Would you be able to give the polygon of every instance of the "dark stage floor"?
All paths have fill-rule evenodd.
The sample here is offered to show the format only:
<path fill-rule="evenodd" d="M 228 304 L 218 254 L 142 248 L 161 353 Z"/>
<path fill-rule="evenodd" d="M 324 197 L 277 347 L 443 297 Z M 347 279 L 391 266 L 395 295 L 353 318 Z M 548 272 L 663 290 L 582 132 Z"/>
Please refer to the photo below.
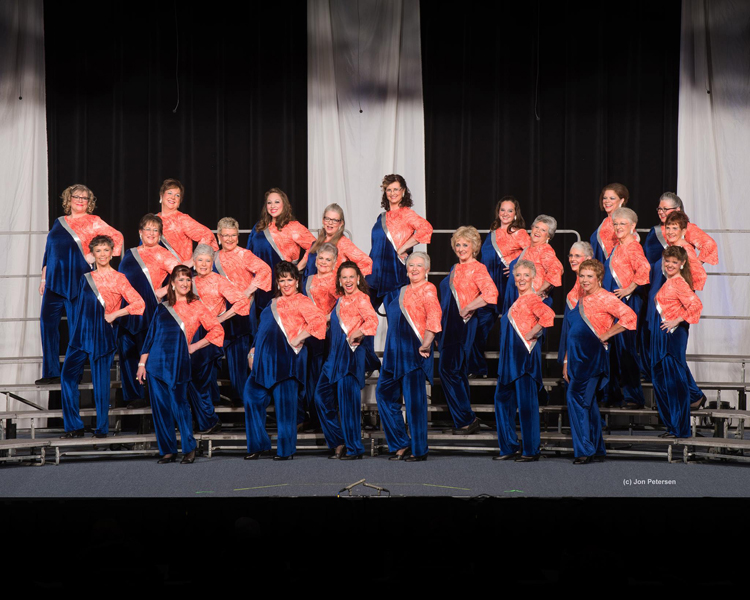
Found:
<path fill-rule="evenodd" d="M 292 461 L 276 462 L 268 458 L 245 462 L 239 454 L 200 458 L 192 465 L 169 464 L 158 465 L 155 458 L 128 457 L 98 458 L 64 458 L 59 466 L 51 464 L 40 467 L 4 463 L 0 467 L 0 498 L 84 498 L 255 497 L 335 497 L 343 487 L 362 479 L 370 484 L 386 488 L 395 497 L 474 497 L 478 496 L 555 498 L 566 497 L 750 497 L 750 472 L 747 465 L 736 463 L 668 463 L 665 459 L 609 457 L 603 462 L 580 466 L 573 465 L 571 456 L 545 456 L 537 463 L 492 462 L 490 454 L 433 454 L 426 462 L 409 464 L 387 460 L 387 456 L 369 457 L 356 461 L 327 460 L 325 454 L 299 452 Z M 353 495 L 377 496 L 377 491 L 359 485 L 352 490 Z"/>

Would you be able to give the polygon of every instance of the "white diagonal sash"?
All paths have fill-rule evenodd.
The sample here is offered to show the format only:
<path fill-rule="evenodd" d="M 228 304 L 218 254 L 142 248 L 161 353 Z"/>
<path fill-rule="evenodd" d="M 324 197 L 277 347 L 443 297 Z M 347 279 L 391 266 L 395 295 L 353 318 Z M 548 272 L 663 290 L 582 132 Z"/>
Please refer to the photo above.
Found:
<path fill-rule="evenodd" d="M 135 248 L 131 248 L 130 251 L 136 261 L 147 279 L 149 283 L 155 298 L 159 302 L 160 300 L 156 294 L 155 287 L 151 278 L 149 270 L 139 252 L 137 247 Z"/>
<path fill-rule="evenodd" d="M 624 287 L 621 282 L 621 281 L 616 272 L 614 266 L 614 256 L 620 246 L 618 244 L 613 250 L 612 255 L 610 259 L 610 264 L 609 266 L 611 274 L 617 285 L 619 290 Z M 630 298 L 631 294 L 624 297 L 626 301 Z"/>
<path fill-rule="evenodd" d="M 505 267 L 510 266 L 504 257 L 500 248 L 497 242 L 497 237 L 496 232 L 492 231 L 490 233 L 492 246 L 496 253 L 499 259 Z"/>
<path fill-rule="evenodd" d="M 584 304 L 583 298 L 581 298 L 578 303 L 579 313 L 581 317 L 584 322 L 590 329 L 598 339 L 599 336 L 595 329 L 593 325 L 585 313 Z M 603 344 L 605 348 L 608 348 L 608 343 L 604 342 Z"/>
<path fill-rule="evenodd" d="M 419 331 L 408 312 L 405 306 L 404 302 L 405 294 L 407 286 L 401 288 L 398 301 L 400 309 L 402 314 L 422 345 L 424 342 L 423 338 Z"/>
<path fill-rule="evenodd" d="M 162 234 L 160 238 L 161 243 L 163 243 L 167 250 L 170 252 L 182 263 L 182 259 L 176 251 L 171 245 L 163 234 Z"/>
<path fill-rule="evenodd" d="M 385 210 L 381 215 L 381 225 L 386 236 L 392 245 L 397 257 L 401 263 L 405 265 L 406 263 L 404 259 L 402 259 L 398 253 L 398 248 L 396 245 L 391 233 L 388 228 L 387 223 L 386 214 Z"/>
<path fill-rule="evenodd" d="M 306 294 L 308 298 L 313 301 L 313 303 L 317 305 L 312 294 L 312 290 L 313 278 L 315 277 L 314 275 L 309 277 L 308 278 L 305 284 L 305 288 Z"/>
<path fill-rule="evenodd" d="M 266 239 L 269 244 L 281 259 L 282 260 L 286 260 L 286 259 L 281 252 L 275 241 L 269 228 L 265 228 L 263 232 Z M 297 265 L 298 261 L 290 261 Z"/>
<path fill-rule="evenodd" d="M 187 333 L 185 325 L 182 319 L 171 304 L 165 303 L 164 305 L 168 311 L 178 324 L 180 328 L 185 336 L 186 342 L 189 346 L 190 342 L 187 338 Z"/>
<path fill-rule="evenodd" d="M 600 224 L 596 231 L 596 238 L 598 243 L 601 248 L 605 258 L 609 258 L 609 253 L 608 253 L 605 245 L 601 237 L 601 230 L 602 224 Z"/>
<path fill-rule="evenodd" d="M 289 338 L 288 334 L 285 329 L 279 314 L 277 306 L 277 298 L 274 298 L 270 304 L 273 316 L 277 324 L 281 330 L 287 342 L 294 352 L 298 355 L 302 348 L 302 347 L 297 348 L 292 345 Z"/>
<path fill-rule="evenodd" d="M 339 322 L 340 326 L 344 333 L 347 344 L 352 352 L 356 352 L 357 346 L 350 343 L 348 338 L 349 332 L 346 327 L 341 317 L 340 312 L 340 301 L 337 301 L 335 310 L 337 318 Z"/>
<path fill-rule="evenodd" d="M 449 281 L 449 286 L 457 306 L 460 312 L 461 306 L 458 295 L 457 290 L 454 285 L 455 267 L 451 271 Z M 464 323 L 467 323 L 473 315 L 468 316 L 470 317 L 462 318 Z"/>
<path fill-rule="evenodd" d="M 663 248 L 665 248 L 669 245 L 665 238 L 662 229 L 661 225 L 659 225 L 654 227 L 654 231 L 657 238 Z"/>
<path fill-rule="evenodd" d="M 69 233 L 75 242 L 85 259 L 86 253 L 83 248 L 81 239 L 75 231 L 68 223 L 62 215 L 58 220 L 63 228 Z M 95 267 L 86 261 L 90 268 L 93 270 Z"/>
<path fill-rule="evenodd" d="M 105 301 L 100 293 L 91 273 L 86 273 L 85 277 L 88 284 L 102 306 L 106 311 Z"/>
<path fill-rule="evenodd" d="M 220 275 L 231 282 L 231 280 L 224 269 L 222 264 L 220 260 L 220 256 L 221 252 L 217 252 L 215 255 L 214 266 L 215 264 L 216 268 Z"/>
<path fill-rule="evenodd" d="M 666 321 L 665 316 L 664 318 L 663 310 L 659 302 L 655 298 L 655 305 L 658 312 L 661 318 L 662 323 Z M 675 331 L 677 327 L 674 327 L 668 330 L 671 335 L 674 331 Z"/>
<path fill-rule="evenodd" d="M 537 342 L 537 338 L 531 341 L 527 340 L 521 332 L 519 328 L 512 315 L 512 305 L 508 312 L 508 319 L 519 338 L 524 344 L 530 354 Z"/>

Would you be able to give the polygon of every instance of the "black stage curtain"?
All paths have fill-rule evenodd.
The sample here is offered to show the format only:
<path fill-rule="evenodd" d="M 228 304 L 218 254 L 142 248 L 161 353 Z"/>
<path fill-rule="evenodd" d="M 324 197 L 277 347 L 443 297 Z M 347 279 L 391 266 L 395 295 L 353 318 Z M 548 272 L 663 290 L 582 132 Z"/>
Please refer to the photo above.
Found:
<path fill-rule="evenodd" d="M 113 1 L 44 2 L 51 222 L 62 213 L 59 196 L 65 186 L 82 182 L 92 189 L 99 200 L 96 213 L 124 233 L 127 247 L 137 245 L 137 221 L 147 212 L 159 212 L 158 193 L 162 181 L 169 177 L 180 179 L 187 188 L 181 209 L 213 230 L 220 217 L 233 216 L 246 229 L 256 223 L 266 190 L 276 185 L 288 193 L 297 217 L 307 223 L 306 4 L 303 0 L 262 3 L 119 0 Z M 179 81 L 179 106 L 177 102 L 176 73 Z"/>
<path fill-rule="evenodd" d="M 576 229 L 586 242 L 603 218 L 597 202 L 602 186 L 615 182 L 626 184 L 631 194 L 629 205 L 640 215 L 639 227 L 650 227 L 658 220 L 655 210 L 661 192 L 676 189 L 680 21 L 680 0 L 597 3 L 504 0 L 492 3 L 468 1 L 448 13 L 437 2 L 421 2 L 422 50 L 425 110 L 427 217 L 436 229 L 452 229 L 463 224 L 489 229 L 497 201 L 506 194 L 518 197 L 528 228 L 537 214 L 545 213 L 557 218 L 559 229 Z M 565 268 L 563 288 L 553 293 L 553 307 L 558 315 L 564 312 L 565 295 L 575 282 L 566 257 L 575 235 L 558 234 L 551 242 Z M 435 271 L 445 271 L 456 261 L 447 235 L 435 234 L 430 249 Z M 558 351 L 560 322 L 546 336 L 544 351 Z M 475 388 L 471 396 L 492 402 L 492 389 Z M 488 339 L 488 350 L 497 350 L 497 325 Z M 545 361 L 545 375 L 559 375 L 557 364 Z M 490 360 L 490 377 L 498 363 Z M 555 389 L 553 402 L 563 401 Z"/>
<path fill-rule="evenodd" d="M 657 2 L 646 0 L 611 3 L 550 2 L 532 1 L 463 2 L 449 13 L 438 2 L 421 2 L 423 68 L 426 130 L 427 217 L 436 228 L 453 229 L 462 223 L 488 229 L 497 199 L 509 193 L 519 198 L 528 227 L 535 216 L 543 212 L 557 218 L 560 228 L 577 229 L 586 241 L 603 218 L 597 203 L 602 186 L 616 181 L 627 185 L 631 194 L 630 206 L 640 215 L 642 228 L 652 226 L 657 219 L 655 211 L 660 193 L 677 188 L 677 124 L 680 32 L 680 0 Z M 430 251 L 440 257 L 441 268 L 452 262 L 447 236 L 434 236 Z M 566 235 L 552 241 L 567 268 L 566 256 L 574 237 Z M 562 313 L 562 294 L 558 294 L 556 309 Z M 571 277 L 566 282 L 566 292 L 572 284 Z"/>

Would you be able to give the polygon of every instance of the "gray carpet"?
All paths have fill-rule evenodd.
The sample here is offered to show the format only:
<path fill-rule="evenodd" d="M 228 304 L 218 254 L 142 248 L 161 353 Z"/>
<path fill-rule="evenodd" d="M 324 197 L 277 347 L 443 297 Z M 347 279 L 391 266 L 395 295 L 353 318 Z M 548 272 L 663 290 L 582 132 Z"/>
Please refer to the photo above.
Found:
<path fill-rule="evenodd" d="M 432 455 L 423 463 L 388 462 L 387 456 L 369 457 L 356 461 L 327 460 L 325 455 L 300 453 L 292 461 L 275 462 L 268 458 L 245 462 L 239 454 L 200 458 L 192 465 L 169 464 L 158 465 L 155 458 L 64 458 L 59 467 L 52 464 L 39 467 L 5 463 L 0 464 L 0 497 L 17 498 L 81 497 L 146 498 L 173 497 L 333 497 L 345 486 L 359 480 L 388 489 L 393 496 L 423 497 L 432 496 L 474 497 L 481 495 L 511 497 L 750 497 L 750 478 L 747 465 L 736 463 L 669 463 L 663 459 L 609 457 L 604 462 L 575 467 L 570 456 L 548 456 L 535 463 L 493 462 L 489 455 Z M 352 490 L 352 495 L 376 495 L 377 491 L 359 485 Z"/>

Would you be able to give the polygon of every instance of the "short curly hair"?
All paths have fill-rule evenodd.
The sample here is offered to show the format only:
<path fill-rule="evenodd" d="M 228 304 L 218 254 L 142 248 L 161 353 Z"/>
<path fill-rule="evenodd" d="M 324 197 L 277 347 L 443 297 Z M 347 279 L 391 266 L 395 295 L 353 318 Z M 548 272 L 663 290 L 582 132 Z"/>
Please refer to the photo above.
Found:
<path fill-rule="evenodd" d="M 93 214 L 96 204 L 96 198 L 91 190 L 86 186 L 82 184 L 75 184 L 70 186 L 63 191 L 60 197 L 62 200 L 62 206 L 66 215 L 71 215 L 71 199 L 74 193 L 79 193 L 77 194 L 85 193 L 88 198 L 87 214 Z"/>
<path fill-rule="evenodd" d="M 579 266 L 579 271 L 578 269 L 579 277 L 583 270 L 590 270 L 595 273 L 600 284 L 603 280 L 604 272 L 604 265 L 598 260 L 593 258 L 583 261 Z"/>
<path fill-rule="evenodd" d="M 455 251 L 455 245 L 459 239 L 464 239 L 471 243 L 473 257 L 476 257 L 479 253 L 481 249 L 481 237 L 476 228 L 472 226 L 461 226 L 453 233 L 451 240 L 451 246 Z"/>

